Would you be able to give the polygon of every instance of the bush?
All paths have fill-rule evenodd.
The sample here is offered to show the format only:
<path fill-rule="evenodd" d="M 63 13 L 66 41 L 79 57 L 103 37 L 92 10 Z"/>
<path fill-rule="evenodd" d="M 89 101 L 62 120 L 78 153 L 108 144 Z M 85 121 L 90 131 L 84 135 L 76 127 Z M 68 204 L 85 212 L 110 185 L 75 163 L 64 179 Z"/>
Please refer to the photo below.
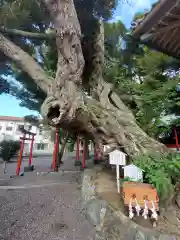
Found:
<path fill-rule="evenodd" d="M 168 201 L 172 196 L 174 192 L 175 184 L 179 183 L 180 181 L 180 155 L 179 155 L 175 153 L 170 153 L 172 154 L 160 155 L 154 155 L 148 156 L 144 155 L 136 158 L 133 162 L 139 167 L 144 170 L 144 182 L 149 183 L 151 183 L 157 190 L 161 203 L 164 203 Z"/>
<path fill-rule="evenodd" d="M 20 142 L 18 141 L 8 140 L 8 141 L 6 140 L 2 140 L 4 141 L 0 142 L 0 158 L 4 159 L 3 160 L 3 161 L 7 161 L 7 162 L 11 160 L 16 154 L 20 149 Z"/>

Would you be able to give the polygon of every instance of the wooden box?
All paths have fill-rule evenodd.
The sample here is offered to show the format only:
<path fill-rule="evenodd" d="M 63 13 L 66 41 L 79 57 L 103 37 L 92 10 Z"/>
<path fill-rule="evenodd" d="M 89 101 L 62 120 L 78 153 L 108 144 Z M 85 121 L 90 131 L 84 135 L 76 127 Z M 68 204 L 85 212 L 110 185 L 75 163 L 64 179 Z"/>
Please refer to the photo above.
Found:
<path fill-rule="evenodd" d="M 127 206 L 129 205 L 131 199 L 132 201 L 132 206 L 135 206 L 136 204 L 135 197 L 137 201 L 141 208 L 144 208 L 144 200 L 147 200 L 147 205 L 150 210 L 152 207 L 152 200 L 154 203 L 155 207 L 158 212 L 159 208 L 159 200 L 157 192 L 155 188 L 150 184 L 135 182 L 124 182 L 123 187 L 123 195 L 124 205 Z"/>

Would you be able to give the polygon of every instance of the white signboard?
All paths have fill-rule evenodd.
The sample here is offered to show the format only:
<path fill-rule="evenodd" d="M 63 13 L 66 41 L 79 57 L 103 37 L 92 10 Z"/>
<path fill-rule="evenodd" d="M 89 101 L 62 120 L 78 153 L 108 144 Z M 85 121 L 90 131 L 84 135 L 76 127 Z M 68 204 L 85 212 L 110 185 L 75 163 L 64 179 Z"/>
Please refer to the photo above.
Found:
<path fill-rule="evenodd" d="M 112 165 L 116 165 L 116 174 L 117 186 L 117 190 L 119 194 L 120 192 L 120 183 L 119 168 L 120 165 L 123 166 L 126 164 L 126 154 L 118 150 L 114 150 L 113 152 L 109 153 L 109 163 Z"/>
<path fill-rule="evenodd" d="M 123 166 L 126 165 L 126 154 L 118 150 L 114 150 L 113 152 L 109 153 L 109 163 L 112 165 L 119 165 Z"/>
<path fill-rule="evenodd" d="M 143 179 L 143 170 L 132 164 L 130 165 L 128 165 L 122 168 L 124 168 L 124 178 L 128 177 L 134 181 L 142 181 Z"/>

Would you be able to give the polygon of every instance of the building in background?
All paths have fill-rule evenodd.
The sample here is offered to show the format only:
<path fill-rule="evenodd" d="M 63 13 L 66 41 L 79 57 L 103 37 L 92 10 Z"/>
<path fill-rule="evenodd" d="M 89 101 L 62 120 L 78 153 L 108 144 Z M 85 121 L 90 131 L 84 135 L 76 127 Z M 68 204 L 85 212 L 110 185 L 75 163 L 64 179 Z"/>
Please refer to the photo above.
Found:
<path fill-rule="evenodd" d="M 9 116 L 0 116 L 0 141 L 7 140 L 19 140 L 22 135 L 21 131 L 19 130 L 23 128 L 24 126 L 26 130 L 29 126 L 29 128 L 31 132 L 36 133 L 33 150 L 34 155 L 35 154 L 51 154 L 53 151 L 53 147 L 54 145 L 52 141 L 51 142 L 51 137 L 49 133 L 45 132 L 46 131 L 41 128 L 39 128 L 35 126 L 30 125 L 30 123 L 24 121 L 24 118 Z M 30 145 L 30 141 L 26 140 L 28 141 L 25 141 L 24 154 L 25 155 L 29 153 Z"/>

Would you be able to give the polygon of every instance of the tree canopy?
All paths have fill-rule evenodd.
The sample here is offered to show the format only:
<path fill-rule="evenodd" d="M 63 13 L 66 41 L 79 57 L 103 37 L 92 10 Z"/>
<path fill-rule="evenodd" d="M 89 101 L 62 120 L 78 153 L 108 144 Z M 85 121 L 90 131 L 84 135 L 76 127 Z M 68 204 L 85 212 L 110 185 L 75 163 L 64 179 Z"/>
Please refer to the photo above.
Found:
<path fill-rule="evenodd" d="M 169 73 L 177 70 L 178 63 L 163 54 L 155 52 L 143 46 L 139 45 L 131 39 L 127 37 L 131 29 L 127 29 L 121 21 L 114 23 L 107 22 L 111 17 L 119 1 L 94 0 L 92 1 L 74 1 L 75 9 L 74 9 L 72 0 L 68 2 L 67 9 L 63 0 L 57 0 L 53 3 L 48 0 L 36 1 L 37 0 L 25 1 L 17 1 L 8 0 L 1 2 L 0 35 L 0 71 L 4 86 L 0 92 L 7 91 L 21 100 L 21 106 L 25 106 L 32 110 L 40 111 L 40 107 L 50 92 L 53 92 L 53 98 L 60 95 L 63 100 L 57 103 L 62 105 L 61 116 L 69 111 L 62 112 L 67 108 L 69 102 L 75 103 L 74 99 L 83 99 L 89 110 L 89 100 L 85 99 L 87 94 L 95 100 L 93 110 L 97 109 L 100 111 L 97 101 L 106 109 L 111 109 L 114 113 L 114 118 L 121 116 L 120 111 L 118 116 L 116 109 L 128 112 L 129 124 L 136 119 L 139 126 L 149 134 L 154 135 L 152 132 L 153 125 L 161 116 L 174 111 L 178 97 L 175 88 L 178 81 L 176 76 L 170 78 Z M 102 135 L 106 132 L 102 126 L 99 130 L 98 124 L 92 119 L 88 127 L 98 128 L 95 132 L 85 129 L 77 130 L 84 134 L 88 134 L 102 141 L 107 142 L 107 138 L 114 139 L 114 131 L 105 139 Z M 62 18 L 61 23 L 56 16 L 66 10 L 72 9 L 74 19 L 72 23 L 71 15 L 67 15 L 70 24 L 75 32 L 71 33 L 66 33 L 67 43 L 65 39 L 65 34 L 67 26 Z M 138 142 L 138 137 L 132 137 L 131 133 L 126 134 L 123 129 L 122 140 L 125 141 L 122 145 L 129 146 L 128 140 L 133 139 L 134 144 L 137 140 L 138 147 L 133 150 L 141 148 Z M 106 94 L 109 98 L 107 103 L 111 105 L 107 108 L 104 99 L 100 100 L 103 92 L 107 88 Z M 76 83 L 76 95 L 72 90 L 71 82 L 75 81 L 72 76 L 78 79 Z M 70 51 L 73 51 L 74 64 L 77 60 L 77 65 L 70 64 L 71 60 Z M 64 71 L 70 78 L 63 83 L 62 78 Z M 67 126 L 72 126 L 71 130 L 78 129 L 77 122 Z M 61 42 L 60 31 L 65 28 L 63 40 Z M 134 116 L 129 112 L 126 107 L 118 106 L 124 104 L 133 112 Z M 74 75 L 81 74 L 81 65 L 83 66 L 82 71 L 82 79 Z M 104 32 L 101 32 L 102 28 L 100 22 L 104 24 Z M 101 123 L 105 128 L 109 124 Z M 59 88 L 58 93 L 54 93 L 55 89 Z M 86 115 L 83 111 L 83 118 L 86 119 Z M 10 76 L 14 81 L 9 82 Z M 77 107 L 73 104 L 72 110 Z M 74 12 L 75 10 L 77 14 L 78 20 Z M 78 46 L 79 38 L 81 46 Z M 124 119 L 121 119 L 121 121 L 125 124 Z M 104 85 L 104 79 L 106 83 L 106 88 Z M 176 70 L 173 69 L 176 63 Z M 65 98 L 70 99 L 65 102 Z M 173 108 L 170 100 L 174 104 Z M 81 24 L 79 29 L 78 22 Z M 141 131 L 137 130 L 139 135 Z M 51 11 L 55 11 L 54 15 Z M 58 104 L 54 103 L 54 107 Z M 62 124 L 66 130 L 66 126 Z M 73 95 L 68 97 L 68 94 Z"/>
<path fill-rule="evenodd" d="M 10 0 L 6 1 L 2 1 L 0 11 L 0 31 L 5 36 L 31 55 L 46 71 L 48 75 L 54 77 L 57 66 L 57 51 L 55 41 L 55 31 L 48 12 L 43 2 L 44 1 L 37 1 L 33 0 L 29 1 L 15 1 Z M 9 92 L 20 100 L 21 100 L 21 105 L 32 110 L 40 110 L 40 107 L 46 96 L 46 95 L 31 78 L 27 73 L 17 68 L 17 64 L 9 58 L 7 58 L 1 51 L 0 64 L 0 72 L 2 80 L 1 92 Z M 96 1 L 94 0 L 89 2 L 76 0 L 75 4 L 80 22 L 83 35 L 82 41 L 88 41 L 88 38 L 95 30 L 97 18 L 101 18 L 107 21 L 111 16 L 119 1 L 115 0 L 110 1 L 102 0 Z M 17 81 L 10 85 L 7 76 L 10 76 Z M 85 52 L 89 51 L 86 47 Z M 91 64 L 87 58 L 89 65 Z"/>
<path fill-rule="evenodd" d="M 127 39 L 126 34 L 131 30 L 126 28 L 122 22 L 118 21 L 117 23 L 105 23 L 105 52 L 106 62 L 104 70 L 105 79 L 113 84 L 118 94 L 123 95 L 123 99 L 133 111 L 137 120 L 144 130 L 151 134 L 155 124 L 156 125 L 162 115 L 171 114 L 179 115 L 179 94 L 176 90 L 178 79 L 177 73 L 179 66 L 179 62 L 165 55 L 138 45 L 138 47 L 141 51 L 132 52 L 130 45 L 136 44 L 131 40 Z M 53 29 L 51 29 L 51 22 L 48 14 L 44 6 L 36 1 L 18 1 L 18 5 L 15 1 L 6 1 L 1 7 L 0 31 L 11 40 L 30 54 L 42 65 L 50 77 L 55 77 L 57 60 L 57 52 L 55 42 Z M 33 110 L 39 111 L 46 95 L 37 85 L 26 72 L 19 70 L 15 63 L 1 53 L 1 92 L 9 93 L 15 96 L 21 101 L 20 105 Z M 82 21 L 81 27 L 85 34 L 82 41 L 87 41 L 91 29 L 82 26 L 87 26 L 84 21 L 92 22 L 92 18 L 95 22 L 94 14 L 92 17 L 92 9 L 96 8 L 96 14 L 106 20 L 110 18 L 117 4 L 117 0 L 108 5 L 106 2 L 105 8 L 102 8 L 102 2 L 88 4 L 84 1 L 74 1 L 80 15 L 86 19 Z M 143 13 L 137 13 L 134 17 L 135 20 L 143 17 Z M 84 49 L 86 55 L 93 55 L 91 49 Z M 15 80 L 13 84 L 9 82 L 7 76 L 12 76 Z M 87 17 L 87 11 L 90 15 Z"/>

